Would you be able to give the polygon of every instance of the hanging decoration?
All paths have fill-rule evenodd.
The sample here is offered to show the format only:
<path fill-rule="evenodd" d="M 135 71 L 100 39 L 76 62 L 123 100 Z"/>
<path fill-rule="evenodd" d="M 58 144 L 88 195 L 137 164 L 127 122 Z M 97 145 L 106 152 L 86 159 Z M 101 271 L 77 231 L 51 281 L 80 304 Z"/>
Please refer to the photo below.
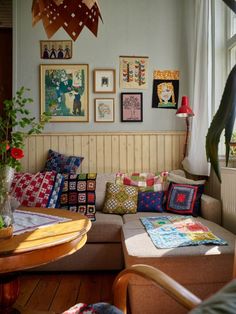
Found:
<path fill-rule="evenodd" d="M 154 108 L 158 108 L 177 109 L 178 105 L 179 85 L 179 71 L 165 70 L 164 71 L 156 70 L 153 75 L 153 88 L 152 107 Z"/>
<path fill-rule="evenodd" d="M 42 19 L 43 24 L 48 38 L 51 38 L 60 27 L 63 27 L 70 37 L 75 41 L 81 32 L 84 26 L 87 26 L 90 31 L 97 37 L 99 17 L 102 21 L 102 19 L 100 11 L 97 0 L 33 0 L 32 7 L 32 22 L 33 26 Z"/>

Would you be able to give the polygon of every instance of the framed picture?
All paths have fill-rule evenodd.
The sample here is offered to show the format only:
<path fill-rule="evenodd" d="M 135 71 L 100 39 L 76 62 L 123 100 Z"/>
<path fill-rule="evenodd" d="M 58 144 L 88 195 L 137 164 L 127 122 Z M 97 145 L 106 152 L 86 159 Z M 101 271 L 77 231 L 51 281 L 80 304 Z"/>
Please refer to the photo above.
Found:
<path fill-rule="evenodd" d="M 115 70 L 113 69 L 95 69 L 94 72 L 94 93 L 115 93 L 116 91 L 116 83 Z"/>
<path fill-rule="evenodd" d="M 89 90 L 88 82 L 89 68 L 88 64 L 66 64 L 60 65 L 44 64 L 40 66 L 40 94 L 41 112 L 48 112 L 52 115 L 50 122 L 87 122 L 89 119 L 89 104 L 88 100 Z"/>
<path fill-rule="evenodd" d="M 114 122 L 114 99 L 112 98 L 96 98 L 94 101 L 94 109 L 95 107 L 94 113 L 95 111 L 94 120 L 96 122 Z"/>
<path fill-rule="evenodd" d="M 56 40 L 41 40 L 40 43 L 40 54 L 42 59 L 68 59 L 72 58 L 72 41 L 70 40 L 62 40 L 64 41 Z"/>
<path fill-rule="evenodd" d="M 142 101 L 143 103 L 143 97 L 142 93 L 121 93 L 121 121 L 124 122 L 142 122 L 143 120 L 143 106 Z"/>
<path fill-rule="evenodd" d="M 138 57 L 120 56 L 120 88 L 127 89 L 147 89 L 148 85 L 148 64 L 149 58 L 147 57 Z"/>
<path fill-rule="evenodd" d="M 160 70 L 156 70 L 153 75 L 154 79 L 153 80 L 153 85 L 152 106 L 153 108 L 172 109 L 176 109 L 178 108 L 179 86 L 179 71 L 175 70 L 166 70 L 162 71 Z"/>

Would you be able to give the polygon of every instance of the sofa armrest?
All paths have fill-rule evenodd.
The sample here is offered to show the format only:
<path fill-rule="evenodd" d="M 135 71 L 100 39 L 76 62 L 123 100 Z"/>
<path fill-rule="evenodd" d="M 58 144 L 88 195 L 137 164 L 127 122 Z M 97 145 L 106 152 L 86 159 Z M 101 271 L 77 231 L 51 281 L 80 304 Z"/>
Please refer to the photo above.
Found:
<path fill-rule="evenodd" d="M 222 211 L 221 201 L 218 200 L 212 197 L 205 194 L 203 194 L 201 198 L 201 216 L 205 219 L 209 220 L 218 224 L 221 225 L 221 221 Z"/>

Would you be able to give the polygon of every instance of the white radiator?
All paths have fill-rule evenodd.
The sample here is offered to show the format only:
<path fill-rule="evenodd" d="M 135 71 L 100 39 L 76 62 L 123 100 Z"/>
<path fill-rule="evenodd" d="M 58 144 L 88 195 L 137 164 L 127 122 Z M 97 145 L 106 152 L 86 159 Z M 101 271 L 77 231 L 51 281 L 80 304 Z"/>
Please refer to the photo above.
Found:
<path fill-rule="evenodd" d="M 236 168 L 232 168 L 222 167 L 221 170 L 222 181 L 221 188 L 222 210 L 223 209 L 222 215 L 222 219 L 223 227 L 236 234 Z"/>

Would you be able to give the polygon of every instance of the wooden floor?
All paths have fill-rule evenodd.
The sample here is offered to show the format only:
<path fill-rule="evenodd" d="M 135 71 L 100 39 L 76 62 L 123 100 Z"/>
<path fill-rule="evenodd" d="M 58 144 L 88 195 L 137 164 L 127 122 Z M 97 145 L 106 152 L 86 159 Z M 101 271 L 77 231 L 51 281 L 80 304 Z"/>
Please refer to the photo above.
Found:
<path fill-rule="evenodd" d="M 67 273 L 40 273 L 30 274 L 32 273 L 21 274 L 20 279 L 20 294 L 15 305 L 15 307 L 21 310 L 21 313 L 43 313 L 47 311 L 51 313 L 61 313 L 70 307 L 77 303 L 82 302 L 84 303 L 107 302 L 111 303 L 112 299 L 111 289 L 113 281 L 118 272 L 79 272 Z"/>

